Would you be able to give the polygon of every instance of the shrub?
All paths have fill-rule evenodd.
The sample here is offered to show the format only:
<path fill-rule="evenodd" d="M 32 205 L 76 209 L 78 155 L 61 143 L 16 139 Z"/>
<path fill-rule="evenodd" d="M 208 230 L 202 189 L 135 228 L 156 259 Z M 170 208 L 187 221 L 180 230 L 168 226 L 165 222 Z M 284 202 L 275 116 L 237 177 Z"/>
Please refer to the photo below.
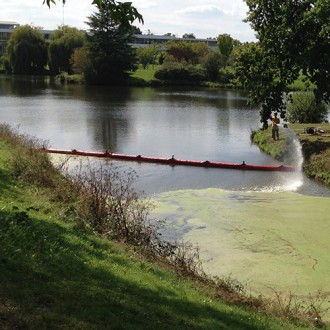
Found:
<path fill-rule="evenodd" d="M 203 65 L 205 69 L 207 77 L 210 81 L 215 81 L 218 79 L 219 75 L 219 71 L 222 64 L 220 55 L 218 53 L 214 52 L 210 52 L 204 57 L 203 61 Z"/>
<path fill-rule="evenodd" d="M 134 190 L 132 186 L 136 176 L 133 171 L 121 175 L 111 166 L 100 165 L 99 169 L 96 169 L 90 164 L 84 167 L 76 174 L 71 176 L 76 188 L 77 196 L 76 212 L 77 218 L 93 231 L 103 236 L 127 242 L 135 245 L 148 246 L 153 234 L 153 227 L 147 223 L 147 217 L 152 206 L 147 201 L 143 199 L 142 193 Z"/>
<path fill-rule="evenodd" d="M 161 69 L 157 70 L 155 73 L 155 78 L 160 80 L 171 81 L 181 81 L 200 82 L 205 80 L 205 74 L 204 70 L 199 68 L 195 66 L 182 63 L 174 62 L 165 62 Z"/>
<path fill-rule="evenodd" d="M 298 122 L 303 123 L 319 123 L 326 122 L 326 118 L 328 113 L 327 105 L 323 102 L 317 102 L 313 92 L 295 92 L 290 95 L 286 105 L 288 113 L 288 120 L 292 123 Z"/>

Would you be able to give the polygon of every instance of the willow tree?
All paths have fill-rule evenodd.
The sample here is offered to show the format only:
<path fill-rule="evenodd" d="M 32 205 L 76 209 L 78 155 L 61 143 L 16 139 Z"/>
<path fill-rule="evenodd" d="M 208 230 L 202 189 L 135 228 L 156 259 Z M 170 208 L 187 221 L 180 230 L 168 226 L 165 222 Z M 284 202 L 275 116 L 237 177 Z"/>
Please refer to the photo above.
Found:
<path fill-rule="evenodd" d="M 10 37 L 6 47 L 4 57 L 7 70 L 17 74 L 39 74 L 43 73 L 47 62 L 47 45 L 43 34 L 36 28 L 26 25 L 16 27 Z"/>
<path fill-rule="evenodd" d="M 85 33 L 81 31 L 76 28 L 67 26 L 68 25 L 63 25 L 54 30 L 50 36 L 50 41 L 48 49 L 48 61 L 50 69 L 53 74 L 57 74 L 63 71 L 72 74 L 72 68 L 71 57 L 75 49 L 82 47 L 84 45 L 86 37 L 85 38 Z"/>
<path fill-rule="evenodd" d="M 295 81 L 301 73 L 305 76 L 306 89 L 312 83 L 315 87 L 314 92 L 318 102 L 330 100 L 330 0 L 245 0 L 249 9 L 246 20 L 256 32 L 256 36 L 259 41 L 258 47 L 250 47 L 250 63 L 245 63 L 245 68 L 239 63 L 244 83 L 249 92 L 252 99 L 262 103 L 262 120 L 265 126 L 273 107 L 278 106 L 278 110 L 282 110 L 286 91 L 288 93 L 288 85 Z M 255 81 L 246 82 L 251 72 L 255 73 L 254 77 Z M 265 70 L 261 71 L 263 66 Z"/>

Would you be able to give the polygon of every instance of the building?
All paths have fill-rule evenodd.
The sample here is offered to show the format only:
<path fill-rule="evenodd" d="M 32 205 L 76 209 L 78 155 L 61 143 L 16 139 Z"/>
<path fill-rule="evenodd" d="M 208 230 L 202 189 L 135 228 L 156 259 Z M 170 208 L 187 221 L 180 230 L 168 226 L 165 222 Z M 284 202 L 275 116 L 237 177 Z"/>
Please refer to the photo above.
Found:
<path fill-rule="evenodd" d="M 0 57 L 4 52 L 5 48 L 12 32 L 13 32 L 16 27 L 20 26 L 20 24 L 16 22 L 15 22 L 0 21 Z M 41 30 L 41 31 L 44 35 L 46 39 L 47 40 L 48 40 L 50 35 L 53 32 L 50 30 Z"/>
<path fill-rule="evenodd" d="M 150 34 L 146 35 L 140 34 L 134 34 L 132 39 L 133 39 L 131 43 L 130 44 L 133 48 L 137 48 L 146 47 L 149 45 L 154 44 L 159 44 L 161 45 L 166 43 L 169 41 L 185 41 L 195 43 L 201 42 L 206 43 L 208 47 L 212 49 L 216 49 L 217 45 L 217 41 L 216 39 L 212 39 L 190 38 L 179 38 L 174 36 L 160 35 L 154 35 Z"/>
<path fill-rule="evenodd" d="M 179 38 L 174 36 L 160 35 L 155 35 L 149 34 L 145 35 L 141 34 L 134 34 L 132 40 L 130 44 L 133 48 L 137 48 L 146 47 L 152 44 L 159 44 L 161 45 L 166 43 L 169 41 L 185 41 L 195 43 L 199 42 L 203 42 L 207 44 L 211 49 L 216 49 L 217 45 L 217 39 L 184 38 Z M 4 51 L 11 34 L 16 27 L 21 25 L 16 22 L 10 22 L 0 21 L 0 57 Z M 48 40 L 50 35 L 53 32 L 50 30 L 40 30 L 45 36 L 46 40 Z"/>
<path fill-rule="evenodd" d="M 0 56 L 2 55 L 5 49 L 7 43 L 9 39 L 11 34 L 16 27 L 19 26 L 19 23 L 15 22 L 8 22 L 0 21 Z"/>

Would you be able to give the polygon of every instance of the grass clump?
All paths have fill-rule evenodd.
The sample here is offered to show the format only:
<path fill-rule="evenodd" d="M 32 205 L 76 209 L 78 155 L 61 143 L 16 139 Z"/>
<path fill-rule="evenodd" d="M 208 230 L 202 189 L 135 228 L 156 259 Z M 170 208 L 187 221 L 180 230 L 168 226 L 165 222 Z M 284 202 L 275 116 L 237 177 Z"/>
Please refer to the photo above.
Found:
<path fill-rule="evenodd" d="M 272 139 L 272 134 L 270 129 L 266 129 L 268 130 L 263 130 L 253 131 L 251 134 L 251 138 L 254 143 L 258 145 L 260 149 L 270 155 L 274 158 L 279 160 L 283 160 L 286 154 L 285 155 L 286 150 L 285 145 L 286 147 L 286 140 L 283 136 L 283 133 L 281 129 L 280 134 L 280 140 L 276 140 L 276 141 Z"/>
<path fill-rule="evenodd" d="M 5 125 L 0 128 L 0 178 L 1 182 L 0 195 L 0 327 L 6 329 L 202 329 L 305 329 L 310 327 L 301 321 L 290 323 L 286 319 L 276 318 L 267 313 L 267 303 L 261 299 L 248 297 L 241 284 L 231 279 L 210 279 L 203 272 L 197 249 L 184 242 L 171 243 L 163 241 L 157 233 L 157 227 L 162 223 L 145 221 L 150 205 L 131 189 L 135 174 L 128 174 L 123 178 L 109 169 L 92 170 L 84 171 L 72 176 L 62 177 L 63 166 L 49 169 L 47 181 L 39 172 L 41 168 L 51 166 L 42 144 L 15 131 L 10 134 L 10 128 Z"/>
<path fill-rule="evenodd" d="M 314 178 L 319 181 L 324 183 L 328 186 L 330 186 L 330 148 L 328 148 L 328 149 L 318 154 L 313 154 L 310 158 L 308 163 L 304 166 L 304 170 L 306 174 L 310 177 Z"/>

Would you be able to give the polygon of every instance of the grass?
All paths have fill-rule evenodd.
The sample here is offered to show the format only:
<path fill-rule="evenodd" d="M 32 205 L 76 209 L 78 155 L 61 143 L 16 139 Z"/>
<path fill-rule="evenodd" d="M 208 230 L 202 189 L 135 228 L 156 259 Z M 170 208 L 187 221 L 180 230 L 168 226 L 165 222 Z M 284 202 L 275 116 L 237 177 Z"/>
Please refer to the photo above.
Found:
<path fill-rule="evenodd" d="M 320 182 L 321 182 L 330 187 L 330 124 L 329 123 L 325 124 L 310 124 L 306 125 L 302 124 L 293 124 L 289 126 L 295 131 L 298 136 L 301 142 L 305 159 L 304 168 L 304 172 L 310 177 L 315 179 Z M 324 131 L 326 133 L 318 133 L 313 135 L 307 134 L 303 131 L 307 127 L 313 127 L 318 128 Z"/>
<path fill-rule="evenodd" d="M 330 124 L 289 124 L 289 128 L 293 130 L 298 137 L 302 146 L 304 158 L 303 170 L 308 176 L 317 180 L 330 187 Z M 280 141 L 273 141 L 271 138 L 271 127 L 267 130 L 262 130 L 253 132 L 251 137 L 254 143 L 258 145 L 260 149 L 277 159 L 282 160 L 287 156 L 286 151 L 286 146 L 288 142 L 288 136 L 286 129 L 280 129 Z M 319 133 L 311 135 L 305 132 L 305 127 L 315 127 L 324 131 L 324 133 Z"/>
<path fill-rule="evenodd" d="M 150 65 L 145 69 L 140 66 L 139 67 L 131 76 L 134 78 L 137 78 L 145 80 L 147 82 L 149 82 L 155 79 L 154 76 L 155 72 L 162 66 L 159 65 Z"/>
<path fill-rule="evenodd" d="M 56 76 L 56 80 L 61 83 L 78 84 L 82 84 L 84 83 L 84 79 L 82 74 L 75 74 L 69 75 L 67 72 L 63 72 Z"/>
<path fill-rule="evenodd" d="M 45 181 L 39 174 L 36 181 L 31 182 L 31 171 L 28 176 L 24 171 L 17 175 L 17 171 L 13 171 L 13 167 L 17 162 L 17 151 L 22 156 L 21 161 L 34 154 L 35 150 L 20 146 L 20 138 L 3 137 L 3 129 L 0 141 L 0 281 L 0 329 L 181 329 L 308 329 L 307 325 L 298 321 L 294 323 L 282 318 L 277 318 L 258 309 L 248 300 L 238 299 L 236 304 L 225 302 L 223 299 L 233 283 L 220 281 L 218 288 L 202 281 L 187 279 L 175 273 L 167 264 L 149 261 L 139 253 L 140 248 L 96 235 L 73 216 L 74 204 L 66 199 L 65 203 L 49 184 L 52 180 Z M 53 171 L 48 173 L 58 181 L 58 173 Z M 36 152 L 41 158 L 44 164 L 44 153 Z M 296 313 L 292 318 L 299 318 Z"/>
<path fill-rule="evenodd" d="M 278 140 L 274 141 L 271 136 L 271 128 L 267 129 L 269 130 L 261 130 L 252 132 L 252 133 L 251 137 L 254 143 L 258 145 L 260 149 L 270 155 L 274 158 L 279 160 L 283 160 L 285 155 L 285 152 L 286 140 L 283 136 L 282 131 L 280 131 L 280 140 Z"/>

